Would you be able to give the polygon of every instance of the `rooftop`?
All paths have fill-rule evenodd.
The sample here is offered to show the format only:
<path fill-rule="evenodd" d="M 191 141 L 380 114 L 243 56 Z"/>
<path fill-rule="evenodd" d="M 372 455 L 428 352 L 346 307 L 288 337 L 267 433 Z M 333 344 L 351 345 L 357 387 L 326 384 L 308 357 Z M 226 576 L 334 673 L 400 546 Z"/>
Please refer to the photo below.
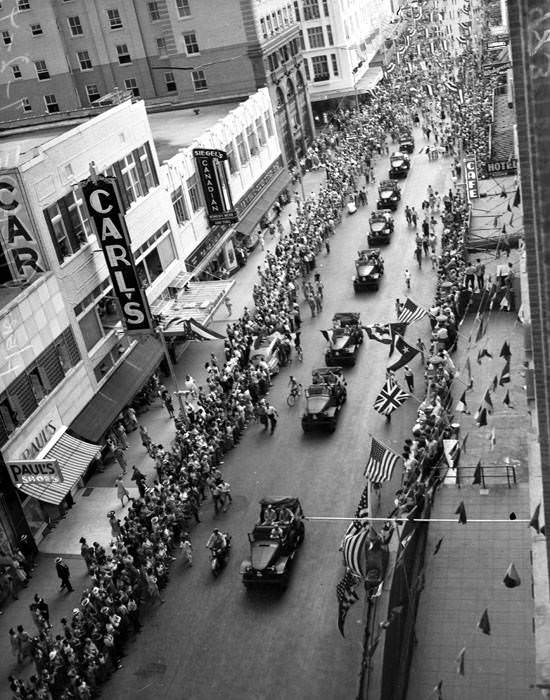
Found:
<path fill-rule="evenodd" d="M 150 113 L 148 116 L 155 146 L 157 150 L 159 162 L 161 163 L 175 155 L 180 149 L 188 147 L 205 132 L 209 130 L 214 124 L 224 118 L 233 109 L 239 105 L 240 100 L 228 103 L 202 106 L 196 108 L 199 113 L 195 114 L 195 109 L 184 109 Z"/>
<path fill-rule="evenodd" d="M 24 130 L 8 131 L 0 134 L 0 167 L 4 168 L 15 167 L 23 160 L 25 155 L 30 155 L 33 149 L 55 138 L 64 132 L 76 126 L 79 122 L 65 122 L 56 126 L 45 129 L 36 129 L 28 128 Z"/>

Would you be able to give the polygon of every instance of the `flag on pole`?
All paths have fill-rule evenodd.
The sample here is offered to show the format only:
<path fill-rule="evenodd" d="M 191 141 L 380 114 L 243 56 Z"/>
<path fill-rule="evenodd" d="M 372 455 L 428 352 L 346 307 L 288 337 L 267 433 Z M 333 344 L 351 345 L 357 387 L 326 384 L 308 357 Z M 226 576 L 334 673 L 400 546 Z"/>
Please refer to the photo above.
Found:
<path fill-rule="evenodd" d="M 487 609 L 485 609 L 478 623 L 477 627 L 481 630 L 483 634 L 490 635 L 491 633 L 490 623 Z"/>
<path fill-rule="evenodd" d="M 455 468 L 458 457 L 460 451 L 459 444 L 458 440 L 454 439 L 443 439 L 443 449 L 445 457 L 447 461 L 448 465 L 451 469 Z"/>
<path fill-rule="evenodd" d="M 503 401 L 504 404 L 511 408 L 511 402 L 510 398 L 509 391 L 507 391 Z"/>
<path fill-rule="evenodd" d="M 479 460 L 476 466 L 474 473 L 472 485 L 481 485 L 483 481 L 483 474 L 481 465 L 481 461 Z"/>
<path fill-rule="evenodd" d="M 479 326 L 476 335 L 475 339 L 475 343 L 479 342 L 484 336 L 486 332 L 487 328 L 487 322 L 485 313 L 478 314 Z"/>
<path fill-rule="evenodd" d="M 504 585 L 508 588 L 513 588 L 517 587 L 521 584 L 521 580 L 516 568 L 512 561 L 506 571 L 503 581 Z"/>
<path fill-rule="evenodd" d="M 404 323 L 412 323 L 419 320 L 428 314 L 427 310 L 417 304 L 408 297 L 402 308 L 398 321 Z"/>
<path fill-rule="evenodd" d="M 164 335 L 175 336 L 185 336 L 188 340 L 207 341 L 224 339 L 224 336 L 207 328 L 194 319 L 185 319 L 181 317 L 172 317 L 162 330 Z"/>
<path fill-rule="evenodd" d="M 539 503 L 536 507 L 531 518 L 529 522 L 529 526 L 535 529 L 538 535 L 541 531 L 540 523 L 539 519 L 540 515 L 541 504 Z"/>
<path fill-rule="evenodd" d="M 508 359 L 510 358 L 512 354 L 509 345 L 507 341 L 505 341 L 500 351 L 499 356 L 500 357 L 505 357 L 503 358 Z"/>
<path fill-rule="evenodd" d="M 455 408 L 456 411 L 464 413 L 468 413 L 467 412 L 466 391 L 465 390 L 457 403 L 457 404 Z"/>
<path fill-rule="evenodd" d="M 513 205 L 514 207 L 518 207 L 521 202 L 521 199 L 520 188 L 518 184 L 514 198 Z"/>
<path fill-rule="evenodd" d="M 491 414 L 492 413 L 494 409 L 489 389 L 487 389 L 484 396 L 483 401 L 486 407 L 489 414 Z"/>
<path fill-rule="evenodd" d="M 483 427 L 487 425 L 487 411 L 485 407 L 480 407 L 477 412 L 474 418 L 478 426 L 479 427 Z"/>
<path fill-rule="evenodd" d="M 465 675 L 465 657 L 466 647 L 463 647 L 460 651 L 456 660 L 457 674 L 463 676 Z"/>
<path fill-rule="evenodd" d="M 355 515 L 356 518 L 363 518 L 368 516 L 369 512 L 369 493 L 370 487 L 368 483 L 367 483 L 363 490 Z"/>
<path fill-rule="evenodd" d="M 364 476 L 373 483 L 379 483 L 390 480 L 392 476 L 394 468 L 399 459 L 399 455 L 394 452 L 372 437 L 370 455 L 365 469 Z"/>
<path fill-rule="evenodd" d="M 510 370 L 510 362 L 509 358 L 505 361 L 505 365 L 501 373 L 500 379 L 499 382 L 500 386 L 504 386 L 504 384 L 510 383 L 511 379 Z"/>
<path fill-rule="evenodd" d="M 463 501 L 461 501 L 455 512 L 455 514 L 459 516 L 458 522 L 461 524 L 466 524 L 467 522 L 467 516 L 465 506 Z"/>
<path fill-rule="evenodd" d="M 392 341 L 392 335 L 390 327 L 391 324 L 370 324 L 372 325 L 362 326 L 362 327 L 366 332 L 369 339 L 385 344 L 390 344 Z"/>
<path fill-rule="evenodd" d="M 331 345 L 333 344 L 332 337 L 328 330 L 321 330 L 320 331 L 327 343 L 328 343 Z"/>
<path fill-rule="evenodd" d="M 389 356 L 391 357 L 395 349 L 395 345 L 396 341 L 400 336 L 404 336 L 407 327 L 407 323 L 391 323 L 389 325 L 391 336 L 391 342 Z"/>
<path fill-rule="evenodd" d="M 375 401 L 373 405 L 374 409 L 382 415 L 390 416 L 392 412 L 401 406 L 409 398 L 410 394 L 402 390 L 400 386 L 391 378 L 388 378 Z"/>
<path fill-rule="evenodd" d="M 362 527 L 360 531 L 355 534 L 348 535 L 344 538 L 342 546 L 343 559 L 346 567 L 356 576 L 360 578 L 364 578 L 366 573 L 364 569 L 366 564 L 366 558 L 365 553 L 369 543 L 369 527 Z"/>
<path fill-rule="evenodd" d="M 402 336 L 397 336 L 395 343 L 395 348 L 401 356 L 398 360 L 391 365 L 387 367 L 387 371 L 395 371 L 408 364 L 420 351 L 406 342 Z"/>
<path fill-rule="evenodd" d="M 338 628 L 342 636 L 344 637 L 344 625 L 348 610 L 359 598 L 354 589 L 357 585 L 359 581 L 349 571 L 344 576 L 336 586 L 336 592 L 338 603 Z"/>

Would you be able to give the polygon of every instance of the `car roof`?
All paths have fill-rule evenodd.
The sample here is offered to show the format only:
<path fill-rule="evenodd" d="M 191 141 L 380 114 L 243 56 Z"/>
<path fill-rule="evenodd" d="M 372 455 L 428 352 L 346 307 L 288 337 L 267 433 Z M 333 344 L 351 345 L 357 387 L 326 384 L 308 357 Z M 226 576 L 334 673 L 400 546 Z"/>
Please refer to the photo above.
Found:
<path fill-rule="evenodd" d="M 359 257 L 379 257 L 382 251 L 378 248 L 370 248 L 368 249 L 358 250 L 357 252 Z"/>
<path fill-rule="evenodd" d="M 287 507 L 295 513 L 302 512 L 302 507 L 300 501 L 297 497 L 286 497 L 282 498 L 264 497 L 259 501 L 262 511 L 269 505 L 275 508 Z"/>
<path fill-rule="evenodd" d="M 330 376 L 331 374 L 336 375 L 343 375 L 343 368 L 340 366 L 333 366 L 331 367 L 327 367 L 317 368 L 312 370 L 312 377 L 316 374 L 323 376 Z"/>
<path fill-rule="evenodd" d="M 380 188 L 390 188 L 397 187 L 397 181 L 390 179 L 379 182 L 381 183 L 380 184 Z"/>
<path fill-rule="evenodd" d="M 354 320 L 359 320 L 360 316 L 360 312 L 338 312 L 333 315 L 333 321 L 338 320 L 345 320 L 349 319 Z"/>

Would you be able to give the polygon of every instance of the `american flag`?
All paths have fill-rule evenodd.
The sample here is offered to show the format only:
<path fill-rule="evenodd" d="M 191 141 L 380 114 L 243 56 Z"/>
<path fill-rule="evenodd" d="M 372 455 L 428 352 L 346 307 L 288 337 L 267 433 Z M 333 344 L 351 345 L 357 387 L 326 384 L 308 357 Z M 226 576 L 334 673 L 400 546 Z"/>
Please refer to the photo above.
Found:
<path fill-rule="evenodd" d="M 336 592 L 338 603 L 338 627 L 340 632 L 344 637 L 344 625 L 348 610 L 359 598 L 357 594 L 354 590 L 358 583 L 358 581 L 354 575 L 350 572 L 346 572 L 344 576 L 339 582 L 336 587 Z"/>
<path fill-rule="evenodd" d="M 392 477 L 393 470 L 399 459 L 398 455 L 378 441 L 373 436 L 371 444 L 371 449 L 369 459 L 365 469 L 364 476 L 374 483 L 380 483 L 384 481 L 388 481 Z"/>
<path fill-rule="evenodd" d="M 399 322 L 410 323 L 419 320 L 429 313 L 422 307 L 418 305 L 409 298 L 407 298 L 399 317 Z"/>
<path fill-rule="evenodd" d="M 364 570 L 366 562 L 366 558 L 364 554 L 368 546 L 369 532 L 369 526 L 364 526 L 355 534 L 345 536 L 342 546 L 343 558 L 346 566 L 356 577 L 364 578 L 366 574 Z"/>
<path fill-rule="evenodd" d="M 369 485 L 367 484 L 364 489 L 355 514 L 355 518 L 362 518 L 368 516 L 369 508 L 369 503 L 368 499 L 369 493 Z"/>
<path fill-rule="evenodd" d="M 373 406 L 376 411 L 383 415 L 389 416 L 394 410 L 398 408 L 409 398 L 410 394 L 402 390 L 400 386 L 391 378 L 386 381 L 386 382 L 376 399 Z"/>

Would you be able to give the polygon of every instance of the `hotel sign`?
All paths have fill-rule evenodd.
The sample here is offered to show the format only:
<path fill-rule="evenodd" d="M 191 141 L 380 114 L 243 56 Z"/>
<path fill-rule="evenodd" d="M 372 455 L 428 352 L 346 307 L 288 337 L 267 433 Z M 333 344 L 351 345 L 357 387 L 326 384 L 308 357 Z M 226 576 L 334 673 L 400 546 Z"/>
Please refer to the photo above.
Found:
<path fill-rule="evenodd" d="M 118 300 L 124 325 L 128 333 L 140 333 L 151 329 L 151 316 L 145 293 L 140 284 L 131 248 L 130 240 L 118 191 L 118 184 L 114 178 L 97 178 L 83 184 L 83 193 L 90 216 L 94 223 L 100 245 L 103 250 L 112 281 L 114 293 Z"/>
<path fill-rule="evenodd" d="M 195 148 L 192 153 L 195 159 L 195 166 L 200 178 L 208 217 L 210 224 L 225 223 L 233 223 L 237 221 L 237 216 L 233 207 L 224 161 L 228 159 L 226 152 L 218 149 Z"/>

